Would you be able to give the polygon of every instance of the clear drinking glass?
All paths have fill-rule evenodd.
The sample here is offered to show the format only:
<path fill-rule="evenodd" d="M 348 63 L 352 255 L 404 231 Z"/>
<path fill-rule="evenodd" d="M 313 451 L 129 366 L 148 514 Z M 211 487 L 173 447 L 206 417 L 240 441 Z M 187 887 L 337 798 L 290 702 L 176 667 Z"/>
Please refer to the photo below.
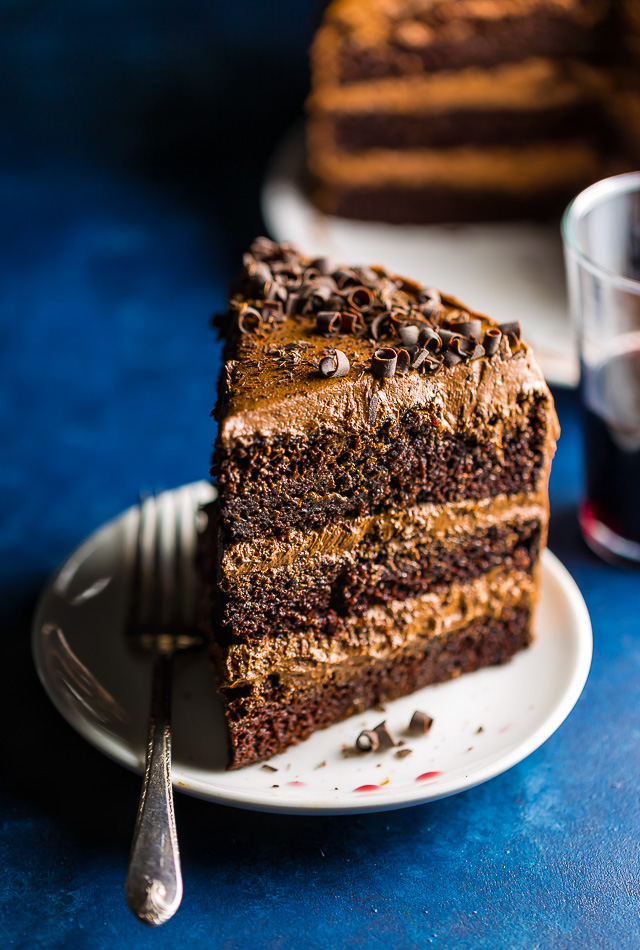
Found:
<path fill-rule="evenodd" d="M 580 508 L 580 524 L 585 540 L 599 555 L 609 559 L 621 558 L 640 564 L 640 171 L 600 181 L 579 194 L 565 211 L 562 229 L 571 311 L 578 333 L 581 370 L 581 392 L 587 480 L 586 497 Z"/>

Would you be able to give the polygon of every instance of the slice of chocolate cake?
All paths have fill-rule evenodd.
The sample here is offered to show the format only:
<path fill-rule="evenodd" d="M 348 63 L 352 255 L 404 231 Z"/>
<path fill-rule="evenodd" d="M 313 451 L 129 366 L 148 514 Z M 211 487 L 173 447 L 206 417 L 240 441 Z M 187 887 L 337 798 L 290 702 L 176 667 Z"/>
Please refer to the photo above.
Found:
<path fill-rule="evenodd" d="M 293 248 L 260 238 L 251 246 L 225 316 L 217 321 L 227 341 L 216 415 L 219 427 L 213 466 L 219 493 L 207 534 L 212 650 L 229 727 L 231 768 L 263 759 L 354 712 L 486 665 L 503 662 L 530 642 L 532 618 L 538 591 L 538 562 L 548 528 L 547 480 L 558 428 L 551 395 L 516 322 L 500 327 L 447 296 L 376 267 L 331 267 L 325 259 L 307 259 Z"/>

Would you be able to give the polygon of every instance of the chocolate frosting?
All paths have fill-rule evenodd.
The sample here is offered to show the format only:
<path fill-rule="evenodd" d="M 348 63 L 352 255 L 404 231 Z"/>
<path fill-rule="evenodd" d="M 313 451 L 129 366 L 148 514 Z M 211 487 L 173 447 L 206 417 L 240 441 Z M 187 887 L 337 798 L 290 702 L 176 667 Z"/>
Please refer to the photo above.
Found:
<path fill-rule="evenodd" d="M 291 247 L 258 238 L 245 258 L 228 313 L 216 321 L 227 337 L 226 360 L 216 414 L 219 422 L 218 448 L 225 453 L 260 438 L 268 441 L 283 433 L 303 438 L 320 428 L 337 433 L 362 431 L 411 409 L 428 413 L 433 425 L 447 432 L 470 433 L 499 445 L 503 428 L 524 420 L 533 400 L 542 396 L 550 408 L 549 447 L 559 434 L 550 394 L 530 348 L 514 333 L 503 335 L 495 356 L 487 357 L 481 344 L 487 329 L 498 325 L 485 315 L 474 313 L 454 298 L 389 273 L 382 268 L 332 268 L 327 262 L 306 258 Z M 372 374 L 374 354 L 381 347 L 403 348 L 401 333 L 405 326 L 417 326 L 424 343 L 410 354 L 412 369 L 384 380 Z M 345 355 L 350 367 L 343 378 L 324 378 L 318 368 L 323 357 L 334 355 L 337 348 Z M 460 347 L 460 322 L 480 321 L 475 346 Z M 339 332 L 321 332 L 327 322 L 318 318 L 326 312 L 338 314 Z M 430 330 L 439 338 L 434 343 L 424 340 Z"/>

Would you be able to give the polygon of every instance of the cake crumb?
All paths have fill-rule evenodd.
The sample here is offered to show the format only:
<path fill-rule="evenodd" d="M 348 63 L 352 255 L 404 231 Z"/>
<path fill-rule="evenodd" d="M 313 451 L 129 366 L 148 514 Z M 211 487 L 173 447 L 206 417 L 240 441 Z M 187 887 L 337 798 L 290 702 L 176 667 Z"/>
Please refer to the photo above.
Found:
<path fill-rule="evenodd" d="M 267 764 L 262 764 L 261 767 L 262 770 L 270 772 L 276 772 L 279 770 L 275 767 L 271 766 Z"/>
<path fill-rule="evenodd" d="M 395 752 L 395 757 L 401 759 L 411 755 L 413 750 L 409 748 L 404 748 Z"/>
<path fill-rule="evenodd" d="M 316 770 L 326 766 L 326 760 L 325 760 L 321 762 L 315 767 L 316 769 Z"/>

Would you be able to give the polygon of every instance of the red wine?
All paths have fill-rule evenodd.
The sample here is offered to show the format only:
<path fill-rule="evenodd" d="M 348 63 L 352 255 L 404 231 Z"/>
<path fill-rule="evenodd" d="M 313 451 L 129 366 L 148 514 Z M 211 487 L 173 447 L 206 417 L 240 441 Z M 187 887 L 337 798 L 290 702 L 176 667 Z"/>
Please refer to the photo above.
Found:
<path fill-rule="evenodd" d="M 582 384 L 587 480 L 587 500 L 585 505 L 587 516 L 594 517 L 621 538 L 640 544 L 640 348 L 626 351 L 613 357 L 595 368 L 582 366 Z"/>

